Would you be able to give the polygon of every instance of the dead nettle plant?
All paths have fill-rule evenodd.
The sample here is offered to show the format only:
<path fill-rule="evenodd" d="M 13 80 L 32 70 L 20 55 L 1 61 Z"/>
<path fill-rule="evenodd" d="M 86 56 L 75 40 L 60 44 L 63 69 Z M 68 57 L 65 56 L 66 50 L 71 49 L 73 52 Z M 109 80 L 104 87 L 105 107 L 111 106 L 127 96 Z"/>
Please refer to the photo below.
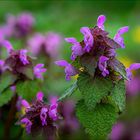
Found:
<path fill-rule="evenodd" d="M 84 27 L 81 28 L 80 31 L 84 36 L 83 40 L 79 42 L 74 38 L 67 38 L 65 39 L 67 42 L 72 44 L 71 51 L 72 49 L 71 64 L 65 60 L 60 60 L 55 62 L 56 65 L 60 66 L 65 68 L 66 80 L 70 80 L 72 76 L 78 75 L 77 79 L 70 88 L 66 90 L 64 94 L 59 98 L 54 97 L 49 100 L 49 102 L 45 102 L 43 99 L 44 94 L 41 92 L 44 78 L 43 74 L 47 70 L 42 63 L 36 64 L 34 65 L 33 59 L 28 53 L 26 49 L 14 50 L 10 42 L 5 39 L 1 40 L 1 46 L 4 46 L 7 50 L 7 58 L 4 60 L 0 60 L 0 106 L 7 104 L 11 99 L 11 106 L 16 106 L 17 100 L 20 96 L 21 104 L 25 109 L 24 114 L 21 114 L 17 123 L 21 125 L 24 124 L 27 134 L 36 135 L 41 132 L 45 137 L 51 140 L 56 139 L 59 129 L 59 122 L 66 117 L 62 117 L 59 107 L 59 103 L 66 98 L 73 94 L 77 90 L 79 90 L 81 94 L 81 99 L 77 102 L 76 109 L 77 118 L 81 123 L 84 127 L 86 132 L 89 133 L 92 138 L 97 139 L 105 139 L 110 132 L 113 125 L 116 121 L 120 114 L 124 111 L 125 107 L 125 80 L 131 81 L 132 77 L 132 70 L 140 69 L 140 63 L 136 63 L 132 64 L 129 68 L 125 68 L 125 67 L 117 58 L 116 49 L 125 48 L 124 41 L 122 35 L 129 30 L 128 26 L 123 27 L 119 29 L 113 39 L 108 36 L 108 32 L 104 31 L 104 23 L 107 18 L 103 15 L 98 17 L 96 26 L 92 28 Z M 48 48 L 42 46 L 46 45 L 45 38 L 44 36 L 37 36 L 38 40 L 34 39 L 38 42 L 40 42 L 36 50 L 40 50 L 39 47 Z M 26 102 L 27 96 L 31 95 L 29 99 L 37 98 L 31 101 L 30 104 L 27 100 Z M 5 133 L 9 127 L 9 119 L 6 126 Z M 14 107 L 11 107 L 12 111 Z M 34 40 L 31 41 L 33 44 Z"/>
<path fill-rule="evenodd" d="M 72 86 L 66 94 L 59 98 L 59 101 L 71 95 L 74 91 L 78 89 L 81 94 L 81 100 L 79 100 L 76 106 L 76 113 L 79 120 L 84 127 L 86 133 L 89 133 L 92 138 L 97 139 L 105 139 L 110 132 L 114 123 L 115 123 L 120 114 L 124 112 L 125 106 L 125 91 L 126 93 L 125 84 L 125 80 L 131 81 L 132 75 L 132 70 L 140 69 L 140 63 L 136 63 L 132 64 L 129 68 L 125 68 L 125 67 L 117 58 L 116 50 L 125 48 L 124 40 L 122 35 L 129 30 L 128 26 L 123 27 L 118 30 L 113 39 L 109 38 L 109 34 L 106 30 L 105 32 L 104 23 L 106 19 L 105 15 L 100 15 L 97 20 L 97 24 L 94 28 L 85 27 L 81 27 L 80 32 L 84 35 L 84 39 L 80 42 L 76 40 L 77 39 L 72 37 L 68 38 L 65 38 L 66 42 L 72 44 L 71 51 L 72 49 L 71 61 L 70 63 L 65 60 L 60 60 L 55 62 L 55 64 L 61 67 L 64 67 L 66 77 L 66 80 L 70 80 L 71 76 L 74 76 L 78 74 L 77 80 Z"/>

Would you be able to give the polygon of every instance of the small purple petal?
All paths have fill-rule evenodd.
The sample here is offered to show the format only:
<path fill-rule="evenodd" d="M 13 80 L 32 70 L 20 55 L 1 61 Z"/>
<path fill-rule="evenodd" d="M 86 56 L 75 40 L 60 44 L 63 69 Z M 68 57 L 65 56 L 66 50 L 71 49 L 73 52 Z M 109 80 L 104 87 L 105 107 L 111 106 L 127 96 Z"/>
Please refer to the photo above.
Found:
<path fill-rule="evenodd" d="M 130 27 L 126 26 L 121 28 L 117 31 L 117 33 L 114 37 L 114 41 L 118 43 L 122 48 L 125 48 L 124 40 L 122 36 L 120 35 L 122 35 L 126 32 L 128 32 L 129 28 Z"/>
<path fill-rule="evenodd" d="M 70 64 L 65 68 L 66 80 L 70 80 L 70 76 L 73 76 L 77 74 L 77 72 L 75 68 Z"/>
<path fill-rule="evenodd" d="M 47 125 L 47 122 L 46 121 L 48 109 L 47 108 L 43 108 L 41 109 L 40 118 L 42 122 L 42 126 Z"/>
<path fill-rule="evenodd" d="M 42 92 L 38 92 L 36 97 L 38 101 L 43 101 L 44 94 Z"/>
<path fill-rule="evenodd" d="M 76 56 L 80 56 L 84 54 L 84 51 L 81 45 L 79 44 L 81 43 L 75 43 L 77 44 L 73 45 L 71 49 L 72 49 L 71 61 L 72 60 L 74 60 L 78 57 Z"/>
<path fill-rule="evenodd" d="M 69 63 L 65 60 L 58 60 L 60 61 L 55 61 L 55 64 L 62 67 L 66 67 L 68 64 Z"/>
<path fill-rule="evenodd" d="M 36 77 L 36 78 L 44 80 L 43 79 L 43 73 L 45 73 L 47 69 L 42 67 L 44 67 L 44 64 L 37 64 L 34 68 L 34 74 Z"/>
<path fill-rule="evenodd" d="M 50 105 L 51 103 L 49 110 L 49 116 L 53 121 L 54 119 L 54 121 L 58 119 L 57 110 L 58 105 L 57 101 L 57 97 L 56 96 L 52 96 L 51 98 L 50 96 Z"/>
<path fill-rule="evenodd" d="M 108 51 L 108 55 L 107 56 L 111 57 L 115 57 L 116 56 L 116 52 L 115 49 L 109 49 Z"/>
<path fill-rule="evenodd" d="M 104 30 L 104 22 L 106 21 L 106 17 L 104 15 L 100 15 L 97 20 L 97 26 L 103 30 Z"/>
<path fill-rule="evenodd" d="M 90 30 L 88 27 L 82 27 L 80 30 L 80 31 L 84 36 L 84 42 L 85 44 L 84 51 L 89 52 L 93 46 L 93 44 L 94 40 Z"/>
<path fill-rule="evenodd" d="M 77 43 L 77 40 L 75 38 L 71 37 L 72 38 L 65 38 L 65 41 L 69 43 L 73 44 Z"/>
<path fill-rule="evenodd" d="M 23 49 L 21 49 L 20 52 L 20 56 L 19 56 L 21 61 L 24 65 L 29 64 L 29 62 L 27 58 L 27 54 L 26 56 L 27 52 L 27 50 Z"/>
<path fill-rule="evenodd" d="M 22 124 L 25 124 L 26 128 L 26 131 L 29 135 L 31 133 L 31 129 L 32 123 L 28 118 L 23 118 L 21 121 Z"/>
<path fill-rule="evenodd" d="M 74 38 L 65 38 L 65 40 L 69 43 L 73 44 L 72 48 L 71 46 L 72 51 L 71 60 L 75 60 L 77 56 L 80 56 L 84 54 L 84 51 L 82 47 L 79 42 L 76 42 L 78 41 Z"/>
<path fill-rule="evenodd" d="M 102 56 L 99 58 L 99 65 L 98 63 L 99 68 L 102 72 L 102 74 L 105 78 L 109 73 L 110 72 L 106 69 L 107 67 L 107 61 L 110 59 L 108 57 Z"/>
<path fill-rule="evenodd" d="M 25 107 L 27 109 L 31 108 L 30 107 L 29 103 L 25 100 L 22 100 L 21 103 L 21 105 Z"/>
<path fill-rule="evenodd" d="M 77 70 L 70 64 L 66 61 L 64 60 L 59 60 L 61 61 L 56 61 L 55 64 L 59 65 L 57 66 L 65 67 L 66 80 L 68 80 L 66 81 L 70 80 L 70 77 L 76 75 L 77 74 Z"/>

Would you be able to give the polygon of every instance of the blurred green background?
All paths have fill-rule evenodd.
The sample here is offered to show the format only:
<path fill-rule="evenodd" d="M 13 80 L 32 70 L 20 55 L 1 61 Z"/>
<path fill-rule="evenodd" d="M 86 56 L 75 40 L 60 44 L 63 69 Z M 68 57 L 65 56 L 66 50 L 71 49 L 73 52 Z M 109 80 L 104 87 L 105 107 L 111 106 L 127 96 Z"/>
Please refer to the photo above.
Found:
<path fill-rule="evenodd" d="M 64 37 L 76 37 L 79 41 L 83 38 L 80 32 L 80 28 L 84 26 L 92 27 L 96 25 L 96 20 L 99 15 L 103 14 L 107 17 L 107 21 L 105 23 L 105 29 L 110 33 L 110 37 L 113 37 L 119 28 L 123 26 L 129 26 L 130 28 L 128 33 L 124 34 L 124 40 L 127 48 L 118 50 L 118 56 L 127 66 L 133 62 L 140 62 L 140 4 L 140 0 L 81 0 L 49 0 L 51 1 L 43 0 L 13 0 L 0 0 L 0 21 L 1 25 L 5 23 L 5 18 L 7 14 L 11 14 L 16 15 L 25 12 L 31 12 L 35 18 L 36 22 L 35 23 L 35 28 L 37 32 L 42 32 L 52 31 L 60 33 Z M 136 117 L 140 117 L 140 113 L 139 108 L 134 108 L 140 105 L 139 101 L 140 97 L 138 97 L 133 100 L 133 103 L 130 102 L 128 105 L 126 114 L 122 118 L 124 117 L 124 120 L 130 120 Z M 64 77 L 62 77 L 63 80 L 60 79 L 60 84 L 58 81 L 54 80 L 52 85 L 49 85 L 51 91 L 53 88 L 53 92 L 57 92 L 61 93 L 69 84 L 66 83 Z M 63 41 L 64 44 L 61 49 L 61 59 L 65 59 L 69 60 L 71 54 L 70 45 Z M 14 48 L 18 47 L 18 42 L 17 44 L 14 40 L 13 44 Z M 2 127 L 0 127 L 0 136 L 2 132 Z M 16 129 L 13 129 L 13 134 L 15 133 Z"/>
<path fill-rule="evenodd" d="M 4 23 L 5 17 L 8 13 L 17 14 L 23 12 L 31 12 L 34 16 L 36 20 L 36 30 L 39 32 L 54 31 L 59 32 L 65 37 L 69 37 L 73 36 L 79 39 L 82 39 L 82 35 L 81 35 L 79 30 L 81 26 L 86 26 L 93 27 L 96 23 L 97 17 L 101 14 L 106 15 L 107 19 L 105 26 L 107 31 L 109 31 L 111 37 L 113 37 L 119 27 L 125 26 L 127 25 L 131 27 L 128 33 L 124 35 L 125 39 L 126 47 L 125 51 L 124 49 L 119 50 L 119 55 L 121 55 L 125 58 L 126 57 L 131 58 L 133 62 L 133 60 L 138 60 L 139 58 L 140 34 L 140 1 L 138 0 L 82 0 L 52 0 L 48 1 L 44 0 L 33 0 L 27 1 L 29 0 L 0 0 L 0 19 L 1 23 Z M 70 56 L 70 47 L 66 44 L 64 44 L 63 51 L 63 55 L 66 59 L 66 57 Z"/>

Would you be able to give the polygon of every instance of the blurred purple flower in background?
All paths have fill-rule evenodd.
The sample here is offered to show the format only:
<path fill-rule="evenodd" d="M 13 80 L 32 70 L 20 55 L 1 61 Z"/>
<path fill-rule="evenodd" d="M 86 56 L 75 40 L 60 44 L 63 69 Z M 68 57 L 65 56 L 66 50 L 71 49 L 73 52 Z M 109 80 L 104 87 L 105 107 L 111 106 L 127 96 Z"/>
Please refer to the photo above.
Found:
<path fill-rule="evenodd" d="M 0 31 L 3 35 L 5 38 L 14 37 L 25 37 L 32 32 L 34 23 L 34 20 L 35 22 L 34 18 L 31 13 L 23 13 L 21 14 L 16 16 L 10 15 L 7 16 L 6 20 L 6 24 L 0 27 Z"/>
<path fill-rule="evenodd" d="M 55 61 L 55 64 L 61 67 L 65 67 L 65 71 L 66 77 L 65 75 L 66 80 L 70 80 L 72 75 L 73 76 L 74 76 L 78 74 L 78 71 L 70 64 L 65 60 L 58 60 L 60 61 Z"/>
<path fill-rule="evenodd" d="M 120 138 L 124 131 L 125 127 L 123 123 L 119 122 L 113 126 L 112 131 L 109 137 L 110 137 L 111 140 L 120 140 Z"/>
<path fill-rule="evenodd" d="M 131 80 L 132 78 L 132 71 L 135 70 L 140 69 L 140 63 L 134 63 L 132 64 L 131 64 L 129 68 L 126 69 L 128 79 Z"/>
<path fill-rule="evenodd" d="M 126 94 L 129 96 L 134 96 L 139 94 L 140 92 L 140 76 L 136 76 L 132 78 L 132 80 L 126 82 Z"/>
<path fill-rule="evenodd" d="M 113 126 L 111 134 L 109 136 L 110 139 L 113 140 L 139 140 L 140 138 L 140 122 L 139 118 L 138 120 L 133 119 L 133 120 L 130 121 L 130 120 L 127 122 L 119 122 Z"/>
<path fill-rule="evenodd" d="M 62 37 L 58 34 L 52 32 L 48 32 L 48 33 L 44 35 L 42 34 L 36 33 L 33 37 L 29 39 L 27 43 L 28 43 L 28 47 L 30 51 L 34 56 L 38 56 L 41 53 L 46 53 L 44 54 L 51 56 L 49 57 L 56 58 L 59 54 L 59 50 L 62 43 Z"/>
<path fill-rule="evenodd" d="M 76 117 L 75 112 L 75 102 L 72 100 L 67 100 L 63 102 L 59 105 L 59 107 L 60 111 L 62 116 L 63 116 L 64 120 L 61 121 L 60 125 L 60 129 L 61 133 L 68 134 L 74 133 L 75 132 L 79 130 L 80 126 L 80 125 Z"/>

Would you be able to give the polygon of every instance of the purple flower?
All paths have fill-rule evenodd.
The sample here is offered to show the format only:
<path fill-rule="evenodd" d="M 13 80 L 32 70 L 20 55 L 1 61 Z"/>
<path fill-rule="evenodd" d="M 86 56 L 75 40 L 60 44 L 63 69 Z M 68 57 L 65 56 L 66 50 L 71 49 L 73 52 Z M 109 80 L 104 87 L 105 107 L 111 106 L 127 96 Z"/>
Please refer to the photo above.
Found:
<path fill-rule="evenodd" d="M 38 101 L 43 101 L 43 97 L 44 95 L 41 91 L 37 93 L 37 97 L 36 95 Z"/>
<path fill-rule="evenodd" d="M 27 58 L 27 57 L 26 53 L 27 55 L 27 50 L 23 49 L 22 50 L 21 48 L 19 57 L 20 59 L 24 65 L 29 64 L 29 62 Z"/>
<path fill-rule="evenodd" d="M 84 54 L 84 51 L 82 47 L 78 41 L 74 38 L 65 38 L 65 42 L 66 41 L 69 43 L 73 44 L 72 48 L 71 46 L 72 51 L 71 60 L 74 60 L 78 57 L 76 56 L 80 56 Z"/>
<path fill-rule="evenodd" d="M 65 60 L 58 60 L 60 61 L 55 61 L 55 64 L 61 67 L 65 67 L 66 80 L 70 80 L 71 78 L 69 77 L 76 75 L 77 74 L 77 70 L 70 64 Z"/>
<path fill-rule="evenodd" d="M 100 70 L 102 71 L 102 75 L 105 77 L 107 77 L 105 76 L 109 74 L 109 71 L 107 69 L 107 61 L 110 59 L 104 56 L 101 56 L 99 59 L 99 64 L 98 65 Z"/>
<path fill-rule="evenodd" d="M 130 27 L 126 26 L 121 28 L 117 31 L 117 33 L 114 37 L 114 41 L 118 43 L 122 48 L 125 48 L 124 40 L 122 36 L 120 35 L 122 35 L 126 32 L 128 32 L 129 28 Z"/>
<path fill-rule="evenodd" d="M 94 40 L 94 39 L 89 28 L 87 27 L 82 27 L 80 30 L 80 31 L 84 36 L 84 41 L 85 45 L 84 50 L 87 52 L 89 52 L 93 46 Z"/>
<path fill-rule="evenodd" d="M 34 74 L 36 77 L 36 78 L 44 80 L 43 79 L 43 75 L 42 74 L 46 72 L 47 69 L 42 67 L 44 67 L 44 64 L 37 64 L 34 68 Z"/>
<path fill-rule="evenodd" d="M 97 26 L 103 30 L 104 30 L 104 22 L 106 21 L 106 17 L 104 15 L 100 15 L 97 20 Z"/>
<path fill-rule="evenodd" d="M 21 123 L 25 125 L 26 129 L 26 131 L 29 135 L 31 131 L 32 122 L 27 118 L 23 118 L 21 121 Z"/>
<path fill-rule="evenodd" d="M 53 121 L 54 119 L 54 121 L 58 119 L 58 117 L 57 113 L 58 115 L 57 110 L 58 105 L 57 101 L 57 97 L 51 97 L 50 102 L 51 104 L 49 110 L 49 116 Z"/>
<path fill-rule="evenodd" d="M 47 125 L 47 122 L 46 121 L 48 109 L 46 108 L 42 108 L 40 114 L 40 118 L 42 122 L 42 126 Z"/>
<path fill-rule="evenodd" d="M 123 134 L 124 128 L 124 123 L 123 125 L 120 121 L 119 123 L 115 124 L 113 127 L 112 131 L 110 135 L 111 140 L 119 140 L 122 134 Z"/>
<path fill-rule="evenodd" d="M 56 129 L 58 125 L 59 124 L 57 124 L 60 119 L 58 116 L 59 115 L 57 109 L 58 104 L 57 102 L 57 98 L 55 97 L 51 98 L 50 103 L 51 104 L 47 104 L 47 103 L 43 101 L 43 93 L 39 92 L 38 92 L 36 96 L 37 98 L 29 106 L 29 104 L 26 100 L 22 100 L 22 104 L 28 109 L 25 113 L 20 120 L 21 123 L 17 123 L 20 124 L 22 123 L 26 125 L 26 129 L 27 133 L 31 132 L 31 134 L 35 136 L 41 133 L 47 137 L 47 138 L 52 137 L 54 137 L 56 134 Z"/>
<path fill-rule="evenodd" d="M 136 70 L 140 68 L 140 63 L 134 63 L 132 64 L 131 64 L 129 68 L 126 69 L 127 76 L 130 81 L 132 78 L 132 72 L 130 71 Z"/>

